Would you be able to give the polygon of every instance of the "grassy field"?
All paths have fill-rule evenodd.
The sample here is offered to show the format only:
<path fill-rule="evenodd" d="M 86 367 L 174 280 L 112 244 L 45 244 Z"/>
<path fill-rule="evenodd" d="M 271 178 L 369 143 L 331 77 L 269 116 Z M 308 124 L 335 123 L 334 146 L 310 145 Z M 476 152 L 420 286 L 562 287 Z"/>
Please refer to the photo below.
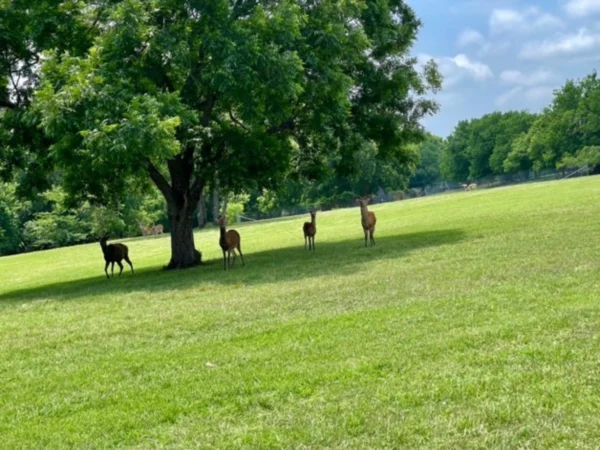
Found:
<path fill-rule="evenodd" d="M 441 196 L 372 207 L 378 216 L 377 248 L 363 248 L 359 208 L 319 214 L 315 254 L 304 252 L 301 227 L 305 217 L 239 227 L 247 266 L 223 273 L 216 230 L 197 233 L 196 242 L 208 263 L 203 267 L 179 272 L 161 272 L 169 253 L 169 238 L 140 239 L 127 242 L 137 273 L 124 272 L 122 279 L 105 280 L 100 246 L 96 244 L 0 259 L 0 448 L 453 448 L 593 448 L 600 442 L 600 178 L 590 178 Z"/>

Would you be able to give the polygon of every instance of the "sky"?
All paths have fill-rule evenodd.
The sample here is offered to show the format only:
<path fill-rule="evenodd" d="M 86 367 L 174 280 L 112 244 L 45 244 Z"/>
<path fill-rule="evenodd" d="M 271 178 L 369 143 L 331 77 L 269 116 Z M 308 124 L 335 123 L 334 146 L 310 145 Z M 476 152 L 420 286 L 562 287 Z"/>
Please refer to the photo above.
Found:
<path fill-rule="evenodd" d="M 561 87 L 569 79 L 581 79 L 600 66 L 600 0 L 407 0 L 424 24 L 412 52 L 422 62 L 434 58 L 445 79 L 442 91 L 435 96 L 442 108 L 439 113 L 423 122 L 427 129 L 442 137 L 448 136 L 460 120 L 475 118 L 494 111 L 523 110 L 538 112 L 550 103 L 554 89 Z"/>

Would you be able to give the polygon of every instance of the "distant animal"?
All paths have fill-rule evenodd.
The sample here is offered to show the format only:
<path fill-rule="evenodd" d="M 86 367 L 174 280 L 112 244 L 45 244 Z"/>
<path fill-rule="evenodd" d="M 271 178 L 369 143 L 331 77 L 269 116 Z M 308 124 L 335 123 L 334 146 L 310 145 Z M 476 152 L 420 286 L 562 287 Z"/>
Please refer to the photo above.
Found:
<path fill-rule="evenodd" d="M 365 240 L 365 247 L 367 247 L 368 238 L 370 237 L 370 242 L 371 246 L 375 246 L 374 234 L 375 230 L 376 222 L 376 217 L 374 213 L 369 211 L 367 206 L 371 199 L 370 197 L 356 197 L 360 207 L 361 213 L 361 223 L 363 228 Z"/>
<path fill-rule="evenodd" d="M 234 267 L 236 256 L 236 249 L 239 253 L 244 267 L 245 264 L 241 248 L 241 238 L 238 232 L 232 229 L 226 232 L 226 218 L 222 216 L 219 219 L 220 235 L 219 244 L 223 252 L 224 270 Z"/>
<path fill-rule="evenodd" d="M 152 227 L 151 226 L 152 234 L 156 235 L 160 235 L 163 234 L 164 228 L 162 224 L 159 224 Z"/>
<path fill-rule="evenodd" d="M 133 265 L 128 255 L 128 248 L 126 245 L 118 243 L 114 244 L 106 244 L 109 238 L 109 234 L 105 234 L 100 240 L 100 244 L 103 252 L 106 264 L 105 267 L 105 271 L 107 278 L 109 278 L 108 269 L 109 264 L 112 264 L 111 269 L 111 274 L 114 278 L 114 266 L 116 262 L 120 268 L 119 276 L 121 276 L 123 269 L 123 265 L 120 261 L 124 260 L 130 265 L 133 274 L 134 272 Z"/>
<path fill-rule="evenodd" d="M 152 231 L 151 227 L 144 226 L 141 222 L 138 222 L 139 226 L 143 236 L 147 236 L 151 234 L 152 232 Z"/>
<path fill-rule="evenodd" d="M 305 222 L 303 226 L 304 237 L 305 241 L 305 251 L 307 248 L 308 243 L 308 250 L 315 250 L 315 241 L 314 241 L 317 230 L 316 227 L 316 211 L 311 211 L 310 214 L 311 218 L 311 222 Z"/>
<path fill-rule="evenodd" d="M 465 191 L 469 191 L 476 190 L 477 188 L 477 184 L 473 183 L 468 183 L 470 184 L 464 184 L 462 185 Z"/>

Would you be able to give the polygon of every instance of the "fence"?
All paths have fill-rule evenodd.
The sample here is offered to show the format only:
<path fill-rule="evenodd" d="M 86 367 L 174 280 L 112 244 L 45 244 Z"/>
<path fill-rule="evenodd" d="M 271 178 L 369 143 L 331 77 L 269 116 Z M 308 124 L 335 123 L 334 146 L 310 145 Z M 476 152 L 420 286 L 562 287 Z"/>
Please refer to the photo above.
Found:
<path fill-rule="evenodd" d="M 522 171 L 514 173 L 486 177 L 475 181 L 471 181 L 471 185 L 475 185 L 477 189 L 487 189 L 499 187 L 571 178 L 591 175 L 595 173 L 589 166 L 579 168 L 563 169 L 546 169 L 539 171 Z M 386 192 L 381 189 L 374 195 L 372 204 L 386 203 L 424 196 L 438 195 L 446 193 L 465 190 L 466 184 L 454 181 L 441 181 L 428 186 L 424 189 L 410 189 L 405 192 Z M 312 208 L 324 211 L 357 206 L 353 200 L 348 202 L 338 202 L 326 205 L 309 205 L 288 207 L 254 216 L 250 214 L 237 217 L 239 222 L 248 222 L 281 218 L 303 214 L 307 214 Z"/>

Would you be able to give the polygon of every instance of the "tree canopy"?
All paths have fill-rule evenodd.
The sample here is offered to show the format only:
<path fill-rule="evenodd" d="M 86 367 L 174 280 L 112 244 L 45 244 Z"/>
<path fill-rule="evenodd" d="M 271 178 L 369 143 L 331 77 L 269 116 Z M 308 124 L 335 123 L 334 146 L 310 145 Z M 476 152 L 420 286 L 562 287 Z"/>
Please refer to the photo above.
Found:
<path fill-rule="evenodd" d="M 411 8 L 402 0 L 309 1 L 231 0 L 125 0 L 96 2 L 43 2 L 39 10 L 65 12 L 69 19 L 64 21 L 60 13 L 49 16 L 59 25 L 48 32 L 54 38 L 28 50 L 41 64 L 41 83 L 37 71 L 26 76 L 35 92 L 34 108 L 27 108 L 31 122 L 41 121 L 45 150 L 60 172 L 61 180 L 71 200 L 104 203 L 126 195 L 128 191 L 151 180 L 167 200 L 172 242 L 171 267 L 184 267 L 198 263 L 191 228 L 191 217 L 202 192 L 217 181 L 231 191 L 275 187 L 292 172 L 313 180 L 333 173 L 346 176 L 361 171 L 359 154 L 372 146 L 379 160 L 411 161 L 408 145 L 424 138 L 419 119 L 436 111 L 438 105 L 424 95 L 440 88 L 440 77 L 433 62 L 419 71 L 410 50 L 421 24 Z M 21 4 L 13 7 L 19 14 L 28 9 Z"/>

